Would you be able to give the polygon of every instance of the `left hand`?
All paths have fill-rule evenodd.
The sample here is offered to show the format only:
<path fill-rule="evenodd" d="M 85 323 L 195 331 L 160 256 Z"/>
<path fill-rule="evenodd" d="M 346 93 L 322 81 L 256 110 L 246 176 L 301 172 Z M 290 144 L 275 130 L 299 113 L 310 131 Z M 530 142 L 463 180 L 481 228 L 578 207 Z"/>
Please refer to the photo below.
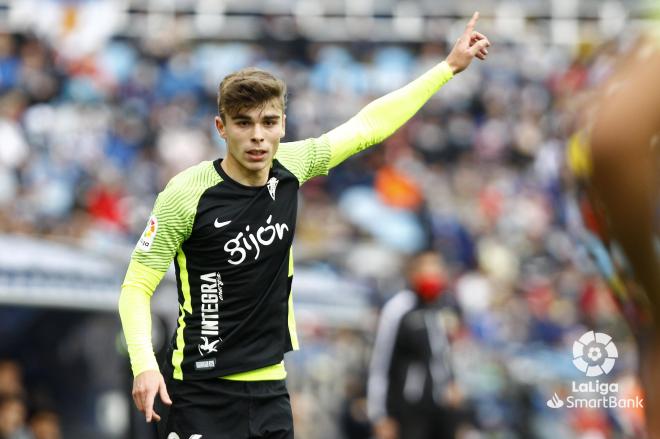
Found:
<path fill-rule="evenodd" d="M 162 375 L 159 370 L 146 370 L 135 377 L 133 386 L 132 395 L 136 406 L 140 412 L 144 413 L 146 422 L 149 423 L 153 421 L 158 422 L 161 418 L 159 414 L 154 411 L 154 401 L 157 393 L 163 402 L 168 405 L 173 404 L 168 394 L 167 388 Z"/>
<path fill-rule="evenodd" d="M 465 30 L 461 36 L 456 42 L 446 59 L 446 61 L 452 70 L 454 75 L 466 69 L 469 65 L 474 57 L 485 60 L 488 54 L 487 48 L 491 45 L 486 36 L 474 30 L 479 16 L 479 12 L 475 12 L 466 26 Z"/>

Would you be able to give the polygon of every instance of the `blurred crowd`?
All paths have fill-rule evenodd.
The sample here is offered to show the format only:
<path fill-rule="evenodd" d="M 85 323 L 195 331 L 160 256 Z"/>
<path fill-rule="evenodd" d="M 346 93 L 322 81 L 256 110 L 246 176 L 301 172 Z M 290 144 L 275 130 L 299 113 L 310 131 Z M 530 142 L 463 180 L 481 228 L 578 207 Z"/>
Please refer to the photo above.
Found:
<path fill-rule="evenodd" d="M 407 256 L 428 246 L 442 253 L 452 269 L 451 290 L 462 310 L 452 345 L 454 367 L 474 419 L 463 438 L 590 438 L 636 437 L 641 427 L 640 413 L 628 410 L 577 409 L 557 412 L 545 403 L 555 393 L 562 395 L 579 373 L 571 364 L 573 342 L 585 331 L 596 328 L 613 336 L 621 353 L 614 377 L 630 393 L 636 392 L 634 350 L 629 333 L 581 244 L 570 231 L 577 212 L 562 194 L 565 186 L 564 145 L 573 127 L 570 114 L 573 97 L 607 72 L 609 55 L 606 48 L 593 64 L 594 49 L 588 44 L 575 48 L 548 46 L 532 39 L 513 44 L 490 36 L 493 46 L 487 63 L 477 63 L 449 82 L 411 121 L 383 143 L 346 162 L 326 176 L 303 186 L 296 247 L 297 261 L 355 278 L 371 287 L 374 310 L 404 285 L 400 273 Z M 222 156 L 226 150 L 213 125 L 218 82 L 228 73 L 250 64 L 269 70 L 288 82 L 287 141 L 317 136 L 345 121 L 369 101 L 404 84 L 443 59 L 448 50 L 443 43 L 385 45 L 362 42 L 349 45 L 314 43 L 299 37 L 285 42 L 266 40 L 255 43 L 113 39 L 93 53 L 78 58 L 31 34 L 0 33 L 0 233 L 27 234 L 73 242 L 89 248 L 106 249 L 126 258 L 143 229 L 156 195 L 174 174 L 197 162 Z M 289 357 L 290 384 L 298 434 L 302 439 L 368 438 L 371 433 L 364 400 L 367 365 L 374 332 L 351 328 L 327 328 L 321 323 L 302 327 L 303 350 Z M 6 389 L 4 382 L 21 383 L 15 364 L 4 363 L 0 369 L 0 438 L 58 438 L 58 416 L 48 411 L 33 412 L 20 388 Z"/>
<path fill-rule="evenodd" d="M 1 360 L 0 365 L 0 438 L 5 439 L 62 439 L 60 421 L 56 412 L 33 395 L 29 396 L 24 388 L 21 366 L 15 362 L 10 360 Z"/>

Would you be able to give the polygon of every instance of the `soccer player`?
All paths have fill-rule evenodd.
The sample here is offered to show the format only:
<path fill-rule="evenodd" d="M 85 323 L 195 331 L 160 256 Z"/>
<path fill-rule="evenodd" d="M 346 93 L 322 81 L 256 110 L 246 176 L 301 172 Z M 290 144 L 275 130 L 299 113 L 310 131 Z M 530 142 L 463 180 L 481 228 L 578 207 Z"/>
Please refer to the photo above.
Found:
<path fill-rule="evenodd" d="M 621 248 L 624 259 L 613 257 L 614 263 L 606 261 L 606 273 L 617 299 L 635 312 L 626 314 L 637 340 L 640 356 L 640 376 L 645 393 L 645 405 L 649 438 L 660 438 L 660 376 L 654 368 L 660 361 L 660 141 L 660 88 L 657 83 L 660 76 L 660 33 L 656 23 L 655 32 L 648 32 L 621 60 L 619 68 L 601 88 L 583 129 L 585 157 L 579 160 L 581 170 L 587 183 L 592 205 L 593 218 L 605 243 L 611 248 Z M 577 143 L 574 149 L 579 158 L 579 147 Z"/>
<path fill-rule="evenodd" d="M 298 347 L 291 298 L 293 263 L 291 248 L 296 223 L 297 193 L 300 185 L 315 176 L 324 174 L 357 152 L 385 139 L 405 122 L 451 77 L 468 67 L 474 57 L 485 59 L 490 43 L 485 36 L 474 30 L 479 15 L 475 13 L 445 60 L 409 84 L 370 103 L 346 123 L 317 138 L 279 144 L 285 132 L 285 84 L 265 71 L 247 68 L 224 78 L 219 87 L 217 129 L 228 145 L 226 158 L 199 163 L 174 177 L 159 195 L 145 230 L 132 255 L 119 300 L 119 308 L 134 375 L 133 400 L 148 422 L 161 420 L 153 408 L 156 395 L 171 406 L 165 429 L 166 438 L 294 438 L 291 408 L 285 384 L 284 353 Z M 180 309 L 178 324 L 161 374 L 150 341 L 150 298 L 173 259 L 175 264 Z"/>

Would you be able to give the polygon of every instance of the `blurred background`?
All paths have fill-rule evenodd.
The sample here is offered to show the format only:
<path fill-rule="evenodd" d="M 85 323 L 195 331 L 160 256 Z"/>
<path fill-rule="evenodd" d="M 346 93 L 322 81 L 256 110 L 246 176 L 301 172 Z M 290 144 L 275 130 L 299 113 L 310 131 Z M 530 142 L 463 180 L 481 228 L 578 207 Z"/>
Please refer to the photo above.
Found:
<path fill-rule="evenodd" d="M 174 174 L 200 161 L 224 156 L 226 150 L 213 125 L 217 86 L 225 74 L 251 64 L 271 71 L 288 82 L 287 141 L 315 137 L 345 121 L 369 101 L 404 84 L 443 59 L 474 10 L 482 12 L 478 29 L 492 41 L 488 62 L 476 62 L 444 87 L 412 120 L 390 138 L 302 187 L 296 245 L 295 302 L 302 350 L 286 357 L 297 435 L 299 439 L 371 438 L 364 402 L 368 362 L 382 303 L 405 285 L 401 271 L 408 255 L 428 246 L 444 254 L 451 271 L 451 292 L 460 310 L 454 318 L 452 361 L 473 420 L 464 438 L 639 438 L 642 420 L 638 410 L 550 409 L 545 402 L 556 393 L 561 396 L 580 373 L 572 364 L 572 343 L 588 329 L 612 335 L 621 354 L 610 379 L 621 384 L 621 392 L 636 393 L 636 356 L 632 338 L 580 240 L 580 223 L 574 201 L 566 193 L 565 143 L 573 128 L 576 97 L 608 74 L 614 54 L 632 40 L 648 9 L 639 1 L 512 0 L 451 2 L 446 0 L 0 0 L 0 437 L 16 439 L 149 438 L 152 432 L 131 404 L 132 378 L 115 306 L 132 249 L 144 228 L 156 195 Z M 159 350 L 174 329 L 177 310 L 174 276 L 170 271 L 154 296 L 154 344 Z"/>

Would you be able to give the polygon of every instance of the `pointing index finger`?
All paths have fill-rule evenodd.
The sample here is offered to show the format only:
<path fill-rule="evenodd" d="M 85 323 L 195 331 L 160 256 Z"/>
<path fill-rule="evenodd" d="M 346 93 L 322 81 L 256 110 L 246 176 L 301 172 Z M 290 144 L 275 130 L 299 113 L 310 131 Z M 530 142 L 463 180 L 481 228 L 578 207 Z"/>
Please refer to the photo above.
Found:
<path fill-rule="evenodd" d="M 469 38 L 476 25 L 476 23 L 479 17 L 479 12 L 475 11 L 472 17 L 468 23 L 467 23 L 465 31 L 465 36 L 466 34 Z"/>

